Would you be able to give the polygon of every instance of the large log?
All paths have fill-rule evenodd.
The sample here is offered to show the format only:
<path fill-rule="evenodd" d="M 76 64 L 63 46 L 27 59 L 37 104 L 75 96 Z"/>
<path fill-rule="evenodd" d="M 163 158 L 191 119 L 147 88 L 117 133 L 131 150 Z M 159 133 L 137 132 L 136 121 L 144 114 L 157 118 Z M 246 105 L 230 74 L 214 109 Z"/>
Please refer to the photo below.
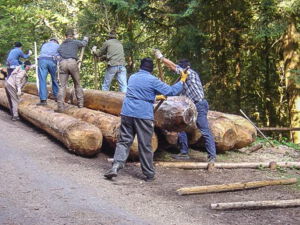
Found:
<path fill-rule="evenodd" d="M 93 156 L 97 154 L 100 150 L 102 143 L 102 134 L 99 128 L 95 127 L 95 126 L 72 117 L 64 114 L 56 113 L 50 108 L 35 106 L 38 99 L 37 97 L 28 95 L 24 95 L 19 105 L 19 114 L 25 119 L 54 137 L 60 141 L 66 146 L 69 151 L 77 154 L 83 156 Z M 4 89 L 0 87 L 0 104 L 5 107 L 9 108 L 8 100 Z"/>
<path fill-rule="evenodd" d="M 189 187 L 181 188 L 176 191 L 179 195 L 190 195 L 194 194 L 213 193 L 218 192 L 231 191 L 249 189 L 268 186 L 281 185 L 293 184 L 297 182 L 297 178 L 292 178 L 288 179 L 283 179 L 269 180 L 257 181 L 249 182 L 241 183 L 243 182 L 226 184 L 217 185 L 199 186 L 193 187 Z"/>
<path fill-rule="evenodd" d="M 111 150 L 115 148 L 117 140 L 119 133 L 119 129 L 121 121 L 120 117 L 112 115 L 99 111 L 93 110 L 86 108 L 79 108 L 70 104 L 66 104 L 64 113 L 92 124 L 99 128 L 102 132 L 105 144 Z M 137 136 L 134 140 L 132 145 L 130 149 L 130 153 L 129 157 L 133 159 L 138 157 L 138 143 Z M 156 134 L 154 132 L 152 139 L 152 149 L 154 153 L 157 150 L 158 142 Z M 49 99 L 47 107 L 54 109 L 56 108 L 56 103 Z"/>
<path fill-rule="evenodd" d="M 299 207 L 300 205 L 300 199 L 293 199 L 291 200 L 279 200 L 259 201 L 253 201 L 239 202 L 219 203 L 211 204 L 211 209 L 221 210 L 236 209 L 252 209 L 271 208 L 280 208 L 295 207 Z"/>
<path fill-rule="evenodd" d="M 188 98 L 175 96 L 176 97 L 169 97 L 161 106 L 155 115 L 155 126 L 165 130 L 174 131 L 182 131 L 194 126 L 197 113 L 194 105 Z M 84 89 L 84 106 L 91 109 L 98 110 L 114 115 L 119 116 L 121 111 L 122 105 L 125 96 L 122 92 L 103 91 Z M 23 89 L 24 92 L 29 94 L 38 95 L 37 87 L 32 83 L 27 83 Z M 76 99 L 74 96 L 74 92 L 72 88 L 67 88 L 67 92 L 65 101 L 73 104 L 77 105 Z M 51 92 L 50 87 L 48 87 L 49 92 Z M 2 85 L 0 81 L 0 83 L 0 88 Z M 51 94 L 49 98 L 53 97 Z"/>

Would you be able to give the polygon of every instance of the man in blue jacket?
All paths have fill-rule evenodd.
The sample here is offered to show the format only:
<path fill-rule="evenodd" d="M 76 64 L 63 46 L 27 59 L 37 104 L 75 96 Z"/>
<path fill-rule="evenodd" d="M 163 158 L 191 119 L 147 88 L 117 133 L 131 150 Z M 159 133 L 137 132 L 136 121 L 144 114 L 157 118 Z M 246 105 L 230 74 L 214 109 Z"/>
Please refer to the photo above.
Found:
<path fill-rule="evenodd" d="M 20 58 L 24 58 L 25 59 L 29 58 L 32 53 L 31 49 L 30 51 L 29 49 L 28 54 L 24 54 L 22 50 L 22 43 L 18 42 L 15 42 L 14 48 L 9 52 L 6 62 L 7 68 L 8 77 L 9 77 L 14 69 L 22 64 L 22 63 L 20 60 Z"/>
<path fill-rule="evenodd" d="M 48 92 L 47 85 L 47 76 L 49 72 L 51 76 L 52 86 L 52 91 L 55 98 L 57 98 L 58 91 L 59 89 L 57 79 L 57 58 L 59 55 L 58 51 L 59 45 L 58 40 L 55 38 L 51 38 L 48 42 L 43 44 L 41 48 L 40 55 L 38 61 L 38 66 L 39 88 L 39 93 L 40 101 L 41 102 L 36 105 L 47 105 Z"/>
<path fill-rule="evenodd" d="M 140 69 L 138 72 L 130 76 L 128 83 L 128 87 L 125 99 L 124 100 L 121 113 L 121 118 L 120 135 L 117 144 L 114 156 L 114 160 L 112 168 L 103 175 L 107 178 L 110 179 L 117 176 L 118 171 L 123 168 L 129 154 L 129 149 L 134 139 L 137 134 L 139 155 L 142 171 L 146 177 L 146 181 L 153 181 L 155 174 L 153 163 L 153 155 L 151 143 L 151 139 L 154 131 L 154 126 L 153 119 L 154 121 L 153 104 L 157 94 L 161 94 L 165 96 L 173 96 L 178 94 L 182 91 L 183 85 L 188 75 L 183 73 L 180 81 L 174 85 L 170 86 L 161 81 L 156 77 L 152 75 L 153 67 L 153 61 L 149 58 L 144 58 L 141 62 Z"/>

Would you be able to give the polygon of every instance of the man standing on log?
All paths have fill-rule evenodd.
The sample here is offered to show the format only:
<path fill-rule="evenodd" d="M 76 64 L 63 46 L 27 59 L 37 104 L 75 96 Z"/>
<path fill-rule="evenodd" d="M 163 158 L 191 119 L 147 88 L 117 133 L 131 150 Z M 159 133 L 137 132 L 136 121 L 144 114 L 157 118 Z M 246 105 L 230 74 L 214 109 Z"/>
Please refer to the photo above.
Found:
<path fill-rule="evenodd" d="M 58 52 L 61 56 L 61 60 L 59 64 L 59 71 L 60 69 L 59 78 L 59 82 L 60 82 L 57 100 L 58 108 L 55 112 L 60 112 L 60 113 L 64 111 L 64 101 L 66 93 L 66 88 L 69 76 L 70 74 L 74 83 L 75 93 L 79 108 L 82 108 L 84 104 L 84 97 L 82 88 L 80 84 L 80 74 L 78 64 L 77 65 L 79 47 L 80 49 L 88 44 L 88 37 L 84 37 L 82 41 L 74 39 L 74 31 L 70 30 L 66 32 L 66 40 L 59 46 Z"/>
<path fill-rule="evenodd" d="M 123 92 L 125 93 L 127 89 L 127 74 L 125 65 L 126 65 L 123 46 L 121 42 L 116 38 L 117 35 L 115 31 L 111 31 L 108 35 L 108 40 L 104 42 L 104 43 L 100 49 L 97 49 L 97 46 L 93 46 L 92 51 L 93 54 L 97 56 L 102 58 L 106 58 L 107 62 L 107 68 L 102 86 L 102 90 L 105 91 L 109 91 L 111 83 L 115 75 L 116 77 L 117 75 L 117 79 L 119 87 L 119 91 Z"/>
<path fill-rule="evenodd" d="M 155 172 L 153 164 L 153 155 L 151 143 L 151 139 L 153 134 L 154 128 L 153 119 L 154 121 L 153 108 L 153 104 L 157 94 L 162 94 L 166 96 L 173 96 L 182 91 L 183 85 L 188 75 L 183 73 L 180 81 L 172 86 L 167 85 L 154 76 L 152 75 L 153 67 L 153 61 L 149 58 L 145 58 L 141 60 L 140 71 L 130 76 L 128 84 L 128 89 L 123 104 L 121 114 L 121 118 L 120 135 L 116 146 L 113 165 L 111 169 L 104 174 L 106 178 L 110 179 L 117 176 L 118 171 L 123 168 L 128 157 L 129 153 L 129 149 L 134 139 L 137 134 L 139 155 L 142 171 L 146 177 L 145 181 L 150 181 L 154 180 Z M 158 96 L 157 100 L 165 99 L 164 96 Z"/>
<path fill-rule="evenodd" d="M 18 106 L 21 94 L 21 90 L 22 88 L 26 83 L 28 79 L 27 75 L 27 71 L 31 68 L 31 64 L 29 61 L 25 61 L 23 65 L 19 66 L 16 67 L 11 74 L 11 76 L 9 76 L 5 82 L 5 86 L 6 94 L 8 99 L 11 115 L 12 113 L 12 121 L 16 121 L 19 120 L 18 111 Z"/>
<path fill-rule="evenodd" d="M 20 58 L 24 58 L 25 59 L 29 58 L 32 53 L 31 49 L 30 51 L 29 49 L 28 54 L 24 54 L 22 50 L 22 43 L 20 42 L 15 42 L 14 48 L 9 52 L 6 62 L 7 66 L 7 70 L 8 76 L 9 77 L 14 69 L 22 64 L 22 63 L 20 60 Z"/>
<path fill-rule="evenodd" d="M 41 102 L 36 105 L 47 105 L 48 92 L 47 85 L 47 76 L 49 72 L 51 76 L 52 86 L 52 91 L 55 98 L 57 99 L 58 89 L 59 89 L 58 85 L 56 71 L 57 73 L 57 57 L 59 56 L 58 52 L 59 44 L 58 40 L 55 38 L 51 38 L 48 42 L 43 44 L 41 50 L 40 55 L 38 61 L 38 66 L 39 88 L 39 93 L 40 101 Z"/>
<path fill-rule="evenodd" d="M 196 124 L 202 135 L 204 139 L 206 151 L 208 152 L 208 162 L 215 162 L 216 158 L 216 150 L 215 145 L 214 138 L 210 130 L 207 117 L 208 109 L 209 108 L 208 103 L 204 97 L 204 92 L 202 84 L 198 73 L 191 69 L 188 68 L 189 76 L 187 80 L 184 85 L 182 95 L 183 95 L 191 99 L 195 105 L 197 109 L 198 114 Z M 163 57 L 162 53 L 158 50 L 156 50 L 155 53 L 156 58 L 160 60 L 170 69 L 174 71 L 179 75 L 185 68 L 190 67 L 190 63 L 186 58 L 179 61 L 178 66 L 170 60 Z M 175 159 L 181 159 L 179 160 L 189 159 L 188 150 L 188 140 L 186 132 L 180 132 L 178 137 L 178 141 L 180 145 L 180 153 L 174 156 Z"/>

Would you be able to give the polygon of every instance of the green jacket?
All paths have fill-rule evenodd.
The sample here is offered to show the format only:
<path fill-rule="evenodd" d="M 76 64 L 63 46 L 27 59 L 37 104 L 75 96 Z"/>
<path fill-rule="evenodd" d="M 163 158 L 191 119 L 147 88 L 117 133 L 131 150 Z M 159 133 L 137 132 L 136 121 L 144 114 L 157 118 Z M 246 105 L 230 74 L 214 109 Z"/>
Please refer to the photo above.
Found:
<path fill-rule="evenodd" d="M 96 55 L 100 57 L 101 57 L 105 56 L 109 66 L 119 66 L 117 65 L 125 66 L 126 64 L 123 46 L 119 40 L 115 39 L 109 39 L 103 43 L 102 47 L 96 51 Z"/>

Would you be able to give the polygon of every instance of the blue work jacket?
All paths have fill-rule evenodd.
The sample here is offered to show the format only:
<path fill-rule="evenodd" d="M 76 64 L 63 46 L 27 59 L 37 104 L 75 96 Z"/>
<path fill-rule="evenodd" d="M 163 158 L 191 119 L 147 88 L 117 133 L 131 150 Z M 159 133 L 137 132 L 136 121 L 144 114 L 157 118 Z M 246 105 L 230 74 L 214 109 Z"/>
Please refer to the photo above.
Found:
<path fill-rule="evenodd" d="M 39 58 L 52 58 L 59 55 L 58 52 L 59 44 L 58 44 L 54 41 L 50 41 L 42 45 Z"/>
<path fill-rule="evenodd" d="M 16 47 L 12 49 L 9 53 L 7 60 L 7 62 L 6 62 L 8 67 L 12 67 L 12 68 L 20 65 L 20 58 L 29 58 L 29 55 L 23 53 L 23 52 L 20 48 Z"/>
<path fill-rule="evenodd" d="M 161 81 L 150 73 L 144 70 L 140 70 L 136 74 L 131 75 L 128 81 L 128 86 L 126 96 L 124 100 L 122 108 L 121 115 L 126 116 L 144 119 L 154 120 L 153 109 L 153 104 L 155 101 L 155 96 L 161 94 L 167 96 L 172 96 L 177 95 L 181 92 L 183 88 L 183 84 L 181 81 L 171 86 L 170 86 L 165 83 Z"/>

